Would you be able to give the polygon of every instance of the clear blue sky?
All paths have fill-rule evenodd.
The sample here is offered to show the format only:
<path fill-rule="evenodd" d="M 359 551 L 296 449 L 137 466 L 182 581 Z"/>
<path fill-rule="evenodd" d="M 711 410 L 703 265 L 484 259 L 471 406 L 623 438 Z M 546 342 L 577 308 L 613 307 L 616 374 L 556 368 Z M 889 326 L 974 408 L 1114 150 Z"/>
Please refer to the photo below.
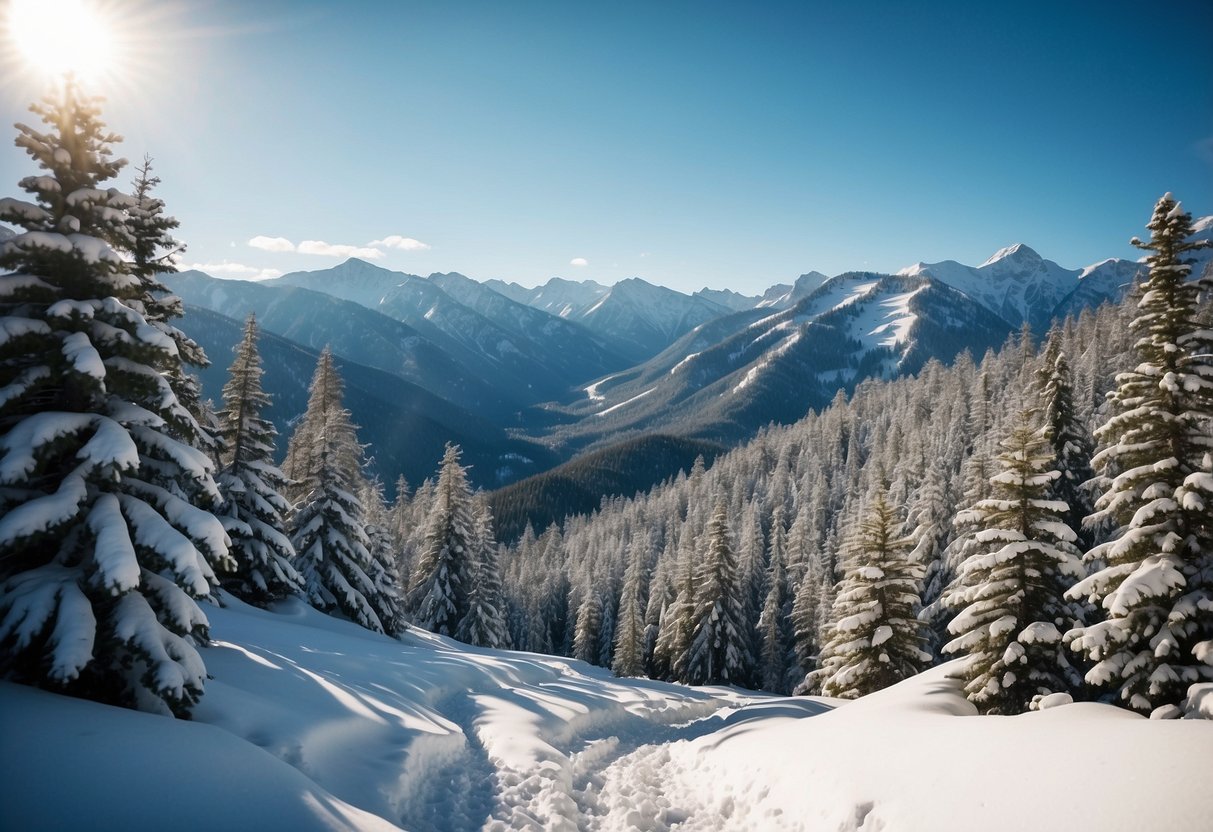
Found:
<path fill-rule="evenodd" d="M 421 240 L 428 250 L 385 249 L 382 266 L 421 274 L 449 270 L 532 285 L 555 275 L 611 282 L 634 275 L 685 291 L 707 286 L 753 292 L 807 271 L 886 270 L 948 258 L 977 264 L 1000 247 L 1022 240 L 1067 268 L 1136 252 L 1127 245 L 1162 192 L 1171 189 L 1195 214 L 1213 214 L 1213 2 L 881 3 L 280 2 L 104 0 L 129 30 L 155 31 L 131 48 L 143 72 L 110 90 L 107 120 L 128 139 L 119 150 L 132 159 L 151 152 L 192 264 L 230 263 L 286 271 L 333 266 L 338 257 L 261 250 L 247 245 L 256 236 L 359 246 L 394 235 Z M 33 171 L 26 157 L 5 141 L 0 151 L 0 194 L 13 194 L 17 178 Z M 15 79 L 0 84 L 3 122 L 19 120 L 32 91 Z"/>

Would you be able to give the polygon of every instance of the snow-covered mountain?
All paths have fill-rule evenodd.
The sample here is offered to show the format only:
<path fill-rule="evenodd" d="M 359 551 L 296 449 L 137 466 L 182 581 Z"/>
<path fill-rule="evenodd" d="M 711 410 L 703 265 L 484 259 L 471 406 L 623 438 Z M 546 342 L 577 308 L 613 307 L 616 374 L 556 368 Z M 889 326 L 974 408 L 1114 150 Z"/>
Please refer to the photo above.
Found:
<path fill-rule="evenodd" d="M 600 374 L 625 366 L 628 362 L 609 342 L 582 326 L 508 298 L 458 273 L 432 275 L 428 278 L 387 270 L 354 258 L 330 269 L 289 274 L 264 283 L 273 287 L 303 287 L 356 302 L 411 327 L 481 377 L 512 386 L 516 398 L 525 402 L 564 398 L 567 389 Z"/>
<path fill-rule="evenodd" d="M 700 297 L 732 311 L 741 311 L 753 308 L 761 301 L 761 297 L 744 295 L 728 289 L 719 290 L 706 287 L 693 293 L 693 297 Z"/>
<path fill-rule="evenodd" d="M 508 283 L 498 280 L 489 280 L 485 282 L 486 286 L 516 301 L 564 318 L 575 317 L 590 307 L 609 291 L 610 287 L 604 286 L 592 280 L 572 281 L 558 277 L 553 277 L 545 284 L 532 288 L 523 287 L 516 283 Z"/>
<path fill-rule="evenodd" d="M 770 421 L 790 422 L 828 401 L 839 388 L 848 388 L 863 379 L 918 371 L 931 357 L 946 361 L 966 347 L 977 354 L 1003 342 L 1013 327 L 962 293 L 927 275 L 895 276 L 856 272 L 830 278 L 795 304 L 783 310 L 753 309 L 714 319 L 696 327 L 660 354 L 642 365 L 601 378 L 585 388 L 585 399 L 570 409 L 580 420 L 559 430 L 565 441 L 590 445 L 629 431 L 662 431 L 731 443 L 749 436 Z"/>
<path fill-rule="evenodd" d="M 767 289 L 754 305 L 759 308 L 780 309 L 786 309 L 814 292 L 830 278 L 821 272 L 812 271 L 800 276 L 792 285 L 784 284 L 777 284 Z"/>
<path fill-rule="evenodd" d="M 1026 245 L 1018 243 L 999 250 L 979 266 L 973 267 L 949 260 L 931 264 L 919 263 L 901 270 L 897 274 L 907 276 L 930 276 L 964 293 L 1016 327 L 1026 321 L 1036 328 L 1046 328 L 1060 302 L 1075 289 L 1081 271 L 1066 269 L 1043 257 Z"/>

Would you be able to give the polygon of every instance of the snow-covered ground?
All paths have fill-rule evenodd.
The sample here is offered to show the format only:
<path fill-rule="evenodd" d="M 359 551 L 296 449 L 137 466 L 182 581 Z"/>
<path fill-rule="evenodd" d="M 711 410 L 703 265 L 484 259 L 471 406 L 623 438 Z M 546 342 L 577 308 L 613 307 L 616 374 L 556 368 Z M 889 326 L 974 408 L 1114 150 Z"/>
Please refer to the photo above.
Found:
<path fill-rule="evenodd" d="M 0 682 L 0 827 L 18 829 L 482 829 L 1043 830 L 1200 829 L 1213 817 L 1213 721 L 1152 722 L 1108 706 L 1077 704 L 1015 718 L 976 717 L 941 668 L 855 703 L 773 698 L 720 688 L 695 689 L 641 680 L 617 680 L 601 669 L 552 657 L 474 649 L 419 632 L 396 642 L 290 602 L 271 614 L 231 601 L 227 608 L 208 610 L 216 644 L 203 652 L 213 678 L 192 723 L 135 713 Z"/>

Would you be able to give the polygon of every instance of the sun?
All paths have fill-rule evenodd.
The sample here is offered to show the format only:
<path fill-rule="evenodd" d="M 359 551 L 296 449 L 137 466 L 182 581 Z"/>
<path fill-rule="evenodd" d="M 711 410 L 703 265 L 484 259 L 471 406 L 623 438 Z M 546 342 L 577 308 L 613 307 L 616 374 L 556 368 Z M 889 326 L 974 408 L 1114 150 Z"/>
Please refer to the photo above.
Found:
<path fill-rule="evenodd" d="M 3 38 L 10 52 L 24 68 L 44 81 L 57 82 L 70 75 L 80 82 L 91 86 L 103 84 L 119 67 L 113 25 L 97 2 L 86 0 L 10 0 L 3 24 Z"/>

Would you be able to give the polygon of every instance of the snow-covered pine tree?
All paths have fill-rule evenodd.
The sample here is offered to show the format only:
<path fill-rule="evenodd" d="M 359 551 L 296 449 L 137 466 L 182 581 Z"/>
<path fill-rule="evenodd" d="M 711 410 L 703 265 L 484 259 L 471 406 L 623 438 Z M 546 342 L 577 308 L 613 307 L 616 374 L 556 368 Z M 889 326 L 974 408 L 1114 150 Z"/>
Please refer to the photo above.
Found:
<path fill-rule="evenodd" d="M 727 506 L 723 499 L 718 499 L 705 535 L 705 548 L 697 574 L 695 604 L 691 619 L 694 627 L 687 660 L 687 675 L 691 684 L 739 683 L 749 671 L 752 661 L 736 562 L 730 537 Z"/>
<path fill-rule="evenodd" d="M 635 534 L 629 548 L 629 558 L 622 585 L 615 635 L 615 648 L 612 669 L 617 676 L 640 676 L 644 674 L 646 663 L 646 647 L 644 613 L 646 598 L 646 581 L 650 548 L 650 536 L 646 530 Z"/>
<path fill-rule="evenodd" d="M 119 139 L 105 130 L 97 102 L 83 97 L 70 79 L 42 103 L 31 108 L 49 128 L 45 132 L 19 123 L 17 142 L 45 172 L 18 183 L 33 199 L 0 198 L 0 220 L 24 230 L 0 245 L 0 674 L 7 678 L 130 707 L 186 715 L 203 692 L 206 671 L 195 644 L 207 638 L 207 620 L 195 600 L 210 597 L 216 569 L 230 568 L 226 533 L 209 509 L 220 500 L 210 459 L 188 443 L 197 426 L 173 385 L 182 361 L 176 343 L 141 313 L 146 284 L 108 244 L 126 246 L 131 198 L 102 184 L 115 177 L 126 162 L 112 158 L 111 145 Z"/>
<path fill-rule="evenodd" d="M 1000 471 L 991 478 L 992 495 L 968 509 L 957 519 L 974 529 L 976 550 L 963 562 L 957 584 L 944 595 L 944 603 L 957 612 L 948 629 L 957 637 L 944 646 L 945 653 L 969 656 L 960 673 L 967 697 L 984 713 L 1015 714 L 1029 710 L 1041 697 L 1053 693 L 1075 693 L 1081 688 L 1081 674 L 1073 667 L 1062 640 L 1063 634 L 1081 622 L 1083 610 L 1063 597 L 1066 590 L 1084 575 L 1079 552 L 1073 545 L 1074 533 L 1064 521 L 1067 504 L 1051 498 L 1054 481 L 1059 477 L 1047 428 L 1037 423 L 1041 414 L 1033 408 L 1021 408 L 997 458 Z"/>
<path fill-rule="evenodd" d="M 1104 566 L 1072 589 L 1072 594 L 1101 604 L 1107 618 L 1073 633 L 1072 644 L 1096 662 L 1085 677 L 1090 684 L 1111 690 L 1130 709 L 1161 717 L 1176 716 L 1190 684 L 1213 681 L 1213 540 L 1209 518 L 1213 511 L 1213 327 L 1198 317 L 1198 285 L 1187 280 L 1191 268 L 1185 254 L 1208 243 L 1192 240 L 1192 219 L 1168 192 L 1157 203 L 1148 227 L 1152 235 L 1148 243 L 1133 239 L 1133 244 L 1148 251 L 1149 274 L 1137 293 L 1137 314 L 1129 326 L 1137 335 L 1135 368 L 1116 375 L 1116 389 L 1110 394 L 1111 414 L 1095 434 L 1102 447 L 1093 462 L 1109 482 L 1106 491 L 1098 498 L 1093 519 L 1117 526 L 1113 539 L 1092 549 L 1087 558 Z"/>
<path fill-rule="evenodd" d="M 920 600 L 923 567 L 909 556 L 910 540 L 896 536 L 901 523 L 880 488 L 867 503 L 846 552 L 845 575 L 839 585 L 832 611 L 832 626 L 824 641 L 819 669 L 814 672 L 814 680 L 824 695 L 853 699 L 890 686 L 921 671 L 932 659 L 925 650 L 926 634 L 916 615 Z"/>
<path fill-rule="evenodd" d="M 697 590 L 697 579 L 694 564 L 694 538 L 687 523 L 683 528 L 679 546 L 677 588 L 675 600 L 668 605 L 662 618 L 654 654 L 654 665 L 660 675 L 669 680 L 684 682 L 688 681 L 688 664 L 695 623 L 694 615 Z"/>
<path fill-rule="evenodd" d="M 509 647 L 510 640 L 505 618 L 505 604 L 498 558 L 498 544 L 495 538 L 491 508 L 483 493 L 478 493 L 473 499 L 474 529 L 474 570 L 468 610 L 460 624 L 457 634 L 458 639 L 472 645 L 494 648 Z"/>
<path fill-rule="evenodd" d="M 390 529 L 389 509 L 386 504 L 381 480 L 364 476 L 359 478 L 357 496 L 364 509 L 365 528 L 371 560 L 368 572 L 376 587 L 376 591 L 369 599 L 386 633 L 394 635 L 403 632 L 406 627 L 401 588 L 397 566 L 398 556 Z"/>
<path fill-rule="evenodd" d="M 216 513 L 231 539 L 230 552 L 235 562 L 235 571 L 223 577 L 223 586 L 239 599 L 261 606 L 302 590 L 302 580 L 294 565 L 295 551 L 285 531 L 285 517 L 291 508 L 282 495 L 285 479 L 273 460 L 276 430 L 261 414 L 271 401 L 261 385 L 263 370 L 257 347 L 257 326 L 252 314 L 246 320 L 243 337 L 229 371 L 229 380 L 223 389 L 224 409 L 218 414 L 223 448 L 217 480 L 224 501 Z"/>
<path fill-rule="evenodd" d="M 343 405 L 343 385 L 333 361 L 330 348 L 323 349 L 312 380 L 307 410 L 290 442 L 299 451 L 297 473 L 301 496 L 288 521 L 292 542 L 297 553 L 296 566 L 302 576 L 307 599 L 316 608 L 326 612 L 337 611 L 362 626 L 380 633 L 387 630 L 376 609 L 383 606 L 376 603 L 377 585 L 363 507 L 356 494 L 360 483 L 363 449 L 357 440 L 356 429 Z"/>
<path fill-rule="evenodd" d="M 575 632 L 573 642 L 573 657 L 592 664 L 598 662 L 603 613 L 602 595 L 590 584 L 584 588 L 582 600 L 577 610 Z"/>
<path fill-rule="evenodd" d="M 778 693 L 788 693 L 788 662 L 791 640 L 790 599 L 784 559 L 783 507 L 777 506 L 774 515 L 770 542 L 766 582 L 767 589 L 758 624 L 761 649 L 759 660 L 760 681 L 763 689 Z"/>
<path fill-rule="evenodd" d="M 1063 519 L 1075 533 L 1077 546 L 1085 551 L 1093 542 L 1090 531 L 1083 526 L 1083 520 L 1095 510 L 1090 494 L 1083 486 L 1096 477 L 1091 465 L 1093 442 L 1084 424 L 1077 414 L 1074 402 L 1072 377 L 1067 356 L 1061 348 L 1061 332 L 1055 329 L 1049 335 L 1036 376 L 1036 384 L 1043 406 L 1045 425 L 1055 459 L 1055 468 L 1060 474 L 1051 485 L 1050 498 L 1065 503 L 1069 507 Z"/>
<path fill-rule="evenodd" d="M 418 626 L 441 635 L 456 636 L 461 622 L 468 613 L 476 538 L 476 524 L 472 509 L 472 495 L 465 468 L 460 464 L 461 450 L 459 446 L 448 443 L 445 448 L 434 493 L 434 499 L 408 597 L 413 622 Z"/>

